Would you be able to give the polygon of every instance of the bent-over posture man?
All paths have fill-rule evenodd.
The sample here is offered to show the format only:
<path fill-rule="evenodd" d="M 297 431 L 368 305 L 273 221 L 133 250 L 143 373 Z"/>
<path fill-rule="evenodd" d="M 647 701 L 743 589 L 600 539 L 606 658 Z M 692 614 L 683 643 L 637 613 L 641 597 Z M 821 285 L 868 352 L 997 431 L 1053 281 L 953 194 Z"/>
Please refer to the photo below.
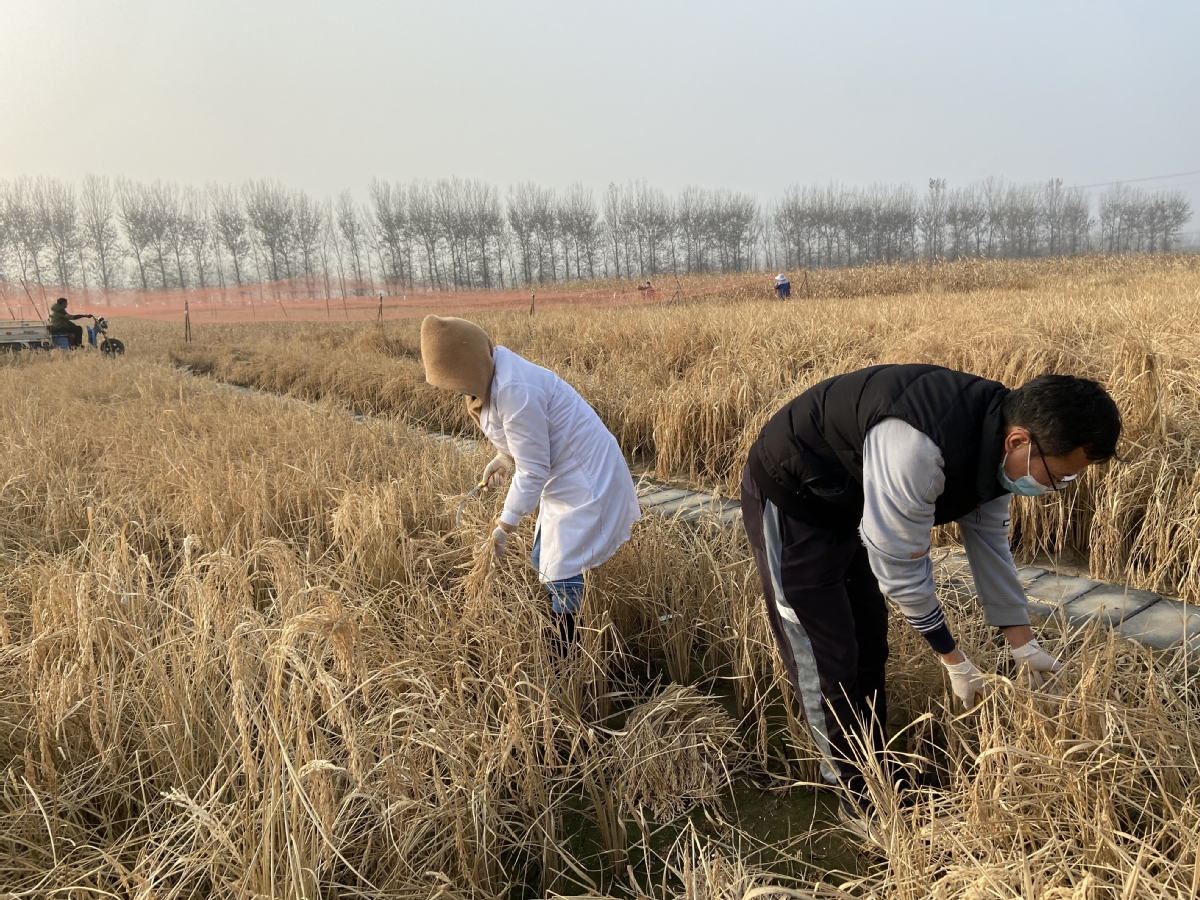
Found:
<path fill-rule="evenodd" d="M 816 744 L 830 758 L 821 768 L 826 782 L 843 785 L 842 812 L 856 819 L 868 812 L 862 775 L 852 763 L 852 743 L 882 749 L 887 718 L 885 666 L 888 657 L 886 596 L 891 599 L 947 666 L 954 694 L 969 706 L 987 690 L 983 677 L 955 644 L 936 595 L 929 552 L 933 525 L 957 522 L 987 623 L 1003 630 L 1015 661 L 1037 682 L 1061 665 L 1032 638 L 1024 593 L 1008 545 L 1010 495 L 1037 495 L 1062 489 L 1090 464 L 1113 457 L 1121 426 L 1118 410 L 1106 391 L 1094 380 L 1043 374 L 1014 391 L 995 381 L 932 365 L 880 365 L 830 378 L 804 392 L 769 420 L 752 446 L 741 484 L 743 514 L 776 642 Z"/>
<path fill-rule="evenodd" d="M 68 334 L 71 346 L 82 346 L 83 327 L 73 324 L 75 320 L 91 317 L 85 314 L 72 315 L 67 312 L 68 300 L 61 296 L 51 305 L 47 322 L 48 328 L 51 334 Z"/>
<path fill-rule="evenodd" d="M 564 379 L 501 346 L 494 346 L 484 330 L 464 319 L 428 316 L 421 323 L 421 353 L 428 383 L 465 395 L 468 411 L 500 453 L 484 469 L 482 483 L 497 488 L 513 473 L 503 510 L 492 531 L 498 557 L 504 554 L 508 537 L 524 516 L 539 508 L 531 561 L 547 589 L 564 647 L 574 639 L 574 620 L 583 598 L 583 573 L 606 562 L 630 537 L 632 524 L 641 517 L 634 483 L 618 443 L 586 401 Z"/>

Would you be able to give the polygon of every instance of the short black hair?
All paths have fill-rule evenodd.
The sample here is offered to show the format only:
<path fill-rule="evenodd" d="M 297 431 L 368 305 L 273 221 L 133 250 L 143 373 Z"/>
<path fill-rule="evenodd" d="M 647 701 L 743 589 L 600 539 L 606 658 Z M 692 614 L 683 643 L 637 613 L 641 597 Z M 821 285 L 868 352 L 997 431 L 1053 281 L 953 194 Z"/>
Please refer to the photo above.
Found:
<path fill-rule="evenodd" d="M 1114 457 L 1122 426 L 1119 410 L 1114 401 L 1102 385 L 1093 380 L 1065 375 L 1041 374 L 1013 391 L 1004 400 L 1002 411 L 1005 426 L 1018 426 L 1028 429 L 1044 453 L 1050 456 L 1066 456 L 1082 447 L 1090 461 L 1103 461 Z"/>

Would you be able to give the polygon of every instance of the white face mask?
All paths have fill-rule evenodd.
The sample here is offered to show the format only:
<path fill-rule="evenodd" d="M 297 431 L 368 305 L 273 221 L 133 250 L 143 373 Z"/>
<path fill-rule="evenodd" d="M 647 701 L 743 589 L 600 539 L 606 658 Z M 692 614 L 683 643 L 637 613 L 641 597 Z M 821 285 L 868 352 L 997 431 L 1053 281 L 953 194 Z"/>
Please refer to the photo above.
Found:
<path fill-rule="evenodd" d="M 1076 479 L 1077 475 L 1062 476 L 1053 488 L 1044 485 L 1035 479 L 1031 474 L 1031 455 L 1033 446 L 1032 441 L 1027 444 L 1027 473 L 1014 481 L 1008 478 L 1005 472 L 1004 464 L 1007 459 L 1007 452 L 1001 463 L 998 472 L 998 478 L 1003 487 L 1011 493 L 1022 496 L 1040 496 L 1052 490 L 1057 491 Z"/>

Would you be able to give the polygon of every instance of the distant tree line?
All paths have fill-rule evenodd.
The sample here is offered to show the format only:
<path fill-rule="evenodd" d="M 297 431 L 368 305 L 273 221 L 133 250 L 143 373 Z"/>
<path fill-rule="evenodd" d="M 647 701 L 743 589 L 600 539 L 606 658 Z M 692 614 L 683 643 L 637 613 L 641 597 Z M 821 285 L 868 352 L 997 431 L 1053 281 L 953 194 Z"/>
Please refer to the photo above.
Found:
<path fill-rule="evenodd" d="M 1149 191 L 1116 184 L 1097 197 L 1056 180 L 1031 186 L 992 179 L 957 189 L 935 178 L 923 192 L 906 185 L 794 186 L 766 207 L 748 193 L 687 187 L 675 197 L 643 182 L 611 186 L 599 197 L 580 184 L 561 191 L 526 182 L 502 190 L 483 181 L 454 178 L 406 183 L 370 182 L 365 203 L 349 193 L 318 199 L 269 179 L 201 188 L 88 176 L 78 186 L 43 177 L 0 182 L 0 280 L 71 287 L 165 289 L 242 285 L 302 277 L 327 294 L 423 286 L 448 289 L 502 288 L 580 278 L 651 278 L 668 274 L 847 266 L 926 259 L 999 258 L 1173 251 L 1191 217 L 1190 204 L 1178 190 Z"/>

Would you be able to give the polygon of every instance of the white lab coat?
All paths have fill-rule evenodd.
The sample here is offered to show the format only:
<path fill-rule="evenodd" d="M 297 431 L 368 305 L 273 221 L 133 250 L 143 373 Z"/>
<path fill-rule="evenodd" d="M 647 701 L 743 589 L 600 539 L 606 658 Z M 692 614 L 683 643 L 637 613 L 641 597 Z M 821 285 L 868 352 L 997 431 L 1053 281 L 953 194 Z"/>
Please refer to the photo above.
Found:
<path fill-rule="evenodd" d="M 581 396 L 554 372 L 534 364 L 503 347 L 494 348 L 495 367 L 488 404 L 481 410 L 480 423 L 485 435 L 500 451 L 512 457 L 516 465 L 500 520 L 513 526 L 540 505 L 537 527 L 541 542 L 539 579 L 543 582 L 570 578 L 607 561 L 630 536 L 630 526 L 640 518 L 640 508 L 630 472 L 616 440 Z"/>

